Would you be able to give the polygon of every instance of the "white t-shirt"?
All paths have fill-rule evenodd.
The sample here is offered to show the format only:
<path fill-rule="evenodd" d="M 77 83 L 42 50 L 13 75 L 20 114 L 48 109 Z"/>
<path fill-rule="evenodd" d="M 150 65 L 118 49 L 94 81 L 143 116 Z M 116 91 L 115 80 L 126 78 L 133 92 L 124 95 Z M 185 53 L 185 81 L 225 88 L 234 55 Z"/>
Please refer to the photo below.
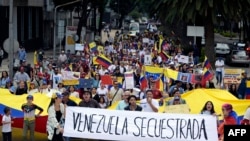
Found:
<path fill-rule="evenodd" d="M 215 66 L 224 66 L 224 61 L 222 59 L 221 61 L 217 60 L 215 63 Z M 216 67 L 216 71 L 218 72 L 222 72 L 224 68 L 225 67 Z"/>
<path fill-rule="evenodd" d="M 51 78 L 51 79 L 53 82 L 53 89 L 58 89 L 58 83 L 61 82 L 62 82 L 62 75 L 60 74 L 53 74 Z"/>
<path fill-rule="evenodd" d="M 141 107 L 142 107 L 144 112 L 155 112 L 153 110 L 147 101 L 146 97 L 145 99 L 142 99 L 140 103 Z M 153 99 L 152 98 L 152 103 L 158 110 L 159 106 L 159 102 L 157 100 Z"/>
<path fill-rule="evenodd" d="M 250 120 L 250 109 L 249 107 L 246 111 L 246 112 L 243 118 L 244 119 Z"/>
<path fill-rule="evenodd" d="M 5 122 L 10 122 L 10 123 L 6 124 L 3 124 L 2 127 L 2 132 L 5 133 L 11 132 L 11 120 L 11 116 L 9 115 L 10 116 L 3 115 L 2 122 L 4 121 Z"/>
<path fill-rule="evenodd" d="M 108 92 L 108 89 L 106 88 L 103 89 L 99 88 L 97 90 L 97 94 L 100 95 L 105 95 L 106 96 Z"/>

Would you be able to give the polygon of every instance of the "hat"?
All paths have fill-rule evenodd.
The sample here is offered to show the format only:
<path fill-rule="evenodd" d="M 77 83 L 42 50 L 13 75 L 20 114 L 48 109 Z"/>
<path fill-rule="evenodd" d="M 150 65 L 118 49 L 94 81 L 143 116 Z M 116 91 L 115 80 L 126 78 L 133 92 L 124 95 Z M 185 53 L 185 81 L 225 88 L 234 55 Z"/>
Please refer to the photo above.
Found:
<path fill-rule="evenodd" d="M 179 96 L 175 96 L 174 99 L 174 101 L 179 101 L 180 99 L 180 97 Z"/>
<path fill-rule="evenodd" d="M 32 95 L 28 95 L 27 98 L 28 99 L 29 99 L 33 100 L 33 96 Z"/>
<path fill-rule="evenodd" d="M 223 104 L 222 107 L 223 108 L 225 108 L 227 110 L 232 110 L 233 108 L 231 104 L 225 103 L 227 104 Z"/>
<path fill-rule="evenodd" d="M 53 93 L 52 96 L 53 99 L 58 98 L 62 98 L 63 96 L 61 93 L 57 92 L 55 93 Z"/>

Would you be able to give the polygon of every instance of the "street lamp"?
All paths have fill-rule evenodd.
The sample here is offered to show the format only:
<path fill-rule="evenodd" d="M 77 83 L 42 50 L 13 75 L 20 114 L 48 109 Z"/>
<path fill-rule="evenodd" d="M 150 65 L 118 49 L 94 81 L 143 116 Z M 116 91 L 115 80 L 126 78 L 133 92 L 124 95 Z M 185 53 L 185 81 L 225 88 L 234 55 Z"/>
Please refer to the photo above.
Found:
<path fill-rule="evenodd" d="M 81 2 L 81 0 L 78 0 L 74 1 L 63 4 L 56 6 L 54 10 L 54 28 L 53 35 L 54 33 L 53 40 L 53 58 L 55 61 L 56 51 L 56 28 L 57 14 L 57 9 L 61 7 L 65 6 L 79 2 Z"/>
<path fill-rule="evenodd" d="M 13 55 L 14 51 L 14 38 L 13 33 L 14 35 L 13 26 L 13 0 L 10 0 L 9 3 L 9 55 L 8 57 L 10 62 L 9 67 L 9 75 L 12 80 L 14 74 L 13 73 L 13 60 L 14 62 L 13 58 L 14 59 Z"/>

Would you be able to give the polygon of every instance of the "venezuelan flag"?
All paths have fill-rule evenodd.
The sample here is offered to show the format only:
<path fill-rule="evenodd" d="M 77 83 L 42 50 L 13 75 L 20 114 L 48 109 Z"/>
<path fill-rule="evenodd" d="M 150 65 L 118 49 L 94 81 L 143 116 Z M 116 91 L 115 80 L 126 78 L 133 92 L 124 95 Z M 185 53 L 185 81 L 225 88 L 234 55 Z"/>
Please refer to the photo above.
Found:
<path fill-rule="evenodd" d="M 34 66 L 38 64 L 37 57 L 37 51 L 35 51 L 34 54 L 33 58 Z"/>
<path fill-rule="evenodd" d="M 162 51 L 163 38 L 160 37 L 158 47 L 158 53 L 161 53 Z"/>
<path fill-rule="evenodd" d="M 24 116 L 23 112 L 21 108 L 22 104 L 26 103 L 28 94 L 18 95 L 19 96 L 11 94 L 8 89 L 1 89 L 0 87 L 0 94 L 1 92 L 0 99 L 0 120 L 1 120 L 4 113 L 3 109 L 8 106 L 11 110 L 11 116 L 14 122 L 12 125 L 12 127 L 21 128 L 23 128 L 23 121 Z M 51 94 L 48 94 L 34 93 L 33 96 L 34 97 L 33 102 L 35 104 L 43 109 L 43 111 L 39 117 L 36 117 L 35 123 L 36 121 L 35 131 L 38 132 L 42 133 L 46 133 L 46 125 L 48 117 L 48 113 L 47 113 L 49 105 L 51 101 L 51 97 L 49 95 Z M 69 98 L 78 104 L 81 100 L 82 99 L 71 97 Z M 39 111 L 37 109 L 36 113 L 37 115 Z"/>
<path fill-rule="evenodd" d="M 141 74 L 140 81 L 139 79 L 140 85 L 141 90 L 145 90 L 148 86 L 146 77 L 144 76 L 146 75 Z"/>
<path fill-rule="evenodd" d="M 91 42 L 89 45 L 90 49 L 92 52 L 96 52 L 98 50 L 97 46 L 95 42 Z"/>
<path fill-rule="evenodd" d="M 203 63 L 203 68 L 205 68 L 210 69 L 211 67 L 211 65 L 207 57 L 205 55 L 204 65 Z"/>
<path fill-rule="evenodd" d="M 168 54 L 164 51 L 163 50 L 160 54 L 160 56 L 163 58 L 161 59 L 165 61 L 168 60 L 170 58 Z"/>
<path fill-rule="evenodd" d="M 213 74 L 206 68 L 203 69 L 203 73 L 202 82 L 201 83 L 204 88 L 206 84 L 206 81 L 210 80 L 213 76 Z"/>
<path fill-rule="evenodd" d="M 112 63 L 112 61 L 107 58 L 103 55 L 99 55 L 98 57 L 97 55 L 96 62 L 97 62 L 101 65 L 108 68 Z"/>
<path fill-rule="evenodd" d="M 250 81 L 247 81 L 247 86 L 245 94 L 245 98 L 248 99 L 250 99 Z"/>
<path fill-rule="evenodd" d="M 164 85 L 164 81 L 163 68 L 155 67 L 147 66 L 143 67 L 145 68 L 145 76 L 146 78 L 153 77 L 153 80 L 157 80 L 156 83 L 156 88 L 157 88 L 162 91 L 164 88 L 163 89 Z"/>

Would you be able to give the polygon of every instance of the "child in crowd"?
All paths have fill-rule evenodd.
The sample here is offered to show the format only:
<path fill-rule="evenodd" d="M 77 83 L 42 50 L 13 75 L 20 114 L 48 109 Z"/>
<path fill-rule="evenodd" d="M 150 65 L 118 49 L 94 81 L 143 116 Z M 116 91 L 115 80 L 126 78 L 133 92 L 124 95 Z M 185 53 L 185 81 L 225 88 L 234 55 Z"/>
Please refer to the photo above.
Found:
<path fill-rule="evenodd" d="M 5 107 L 4 110 L 4 114 L 2 120 L 2 129 L 3 141 L 11 141 L 12 139 L 12 130 L 11 125 L 13 122 L 11 119 L 11 111 L 9 107 Z"/>
<path fill-rule="evenodd" d="M 102 109 L 108 108 L 107 107 L 107 105 L 103 96 L 101 96 L 100 99 L 99 104 Z"/>

